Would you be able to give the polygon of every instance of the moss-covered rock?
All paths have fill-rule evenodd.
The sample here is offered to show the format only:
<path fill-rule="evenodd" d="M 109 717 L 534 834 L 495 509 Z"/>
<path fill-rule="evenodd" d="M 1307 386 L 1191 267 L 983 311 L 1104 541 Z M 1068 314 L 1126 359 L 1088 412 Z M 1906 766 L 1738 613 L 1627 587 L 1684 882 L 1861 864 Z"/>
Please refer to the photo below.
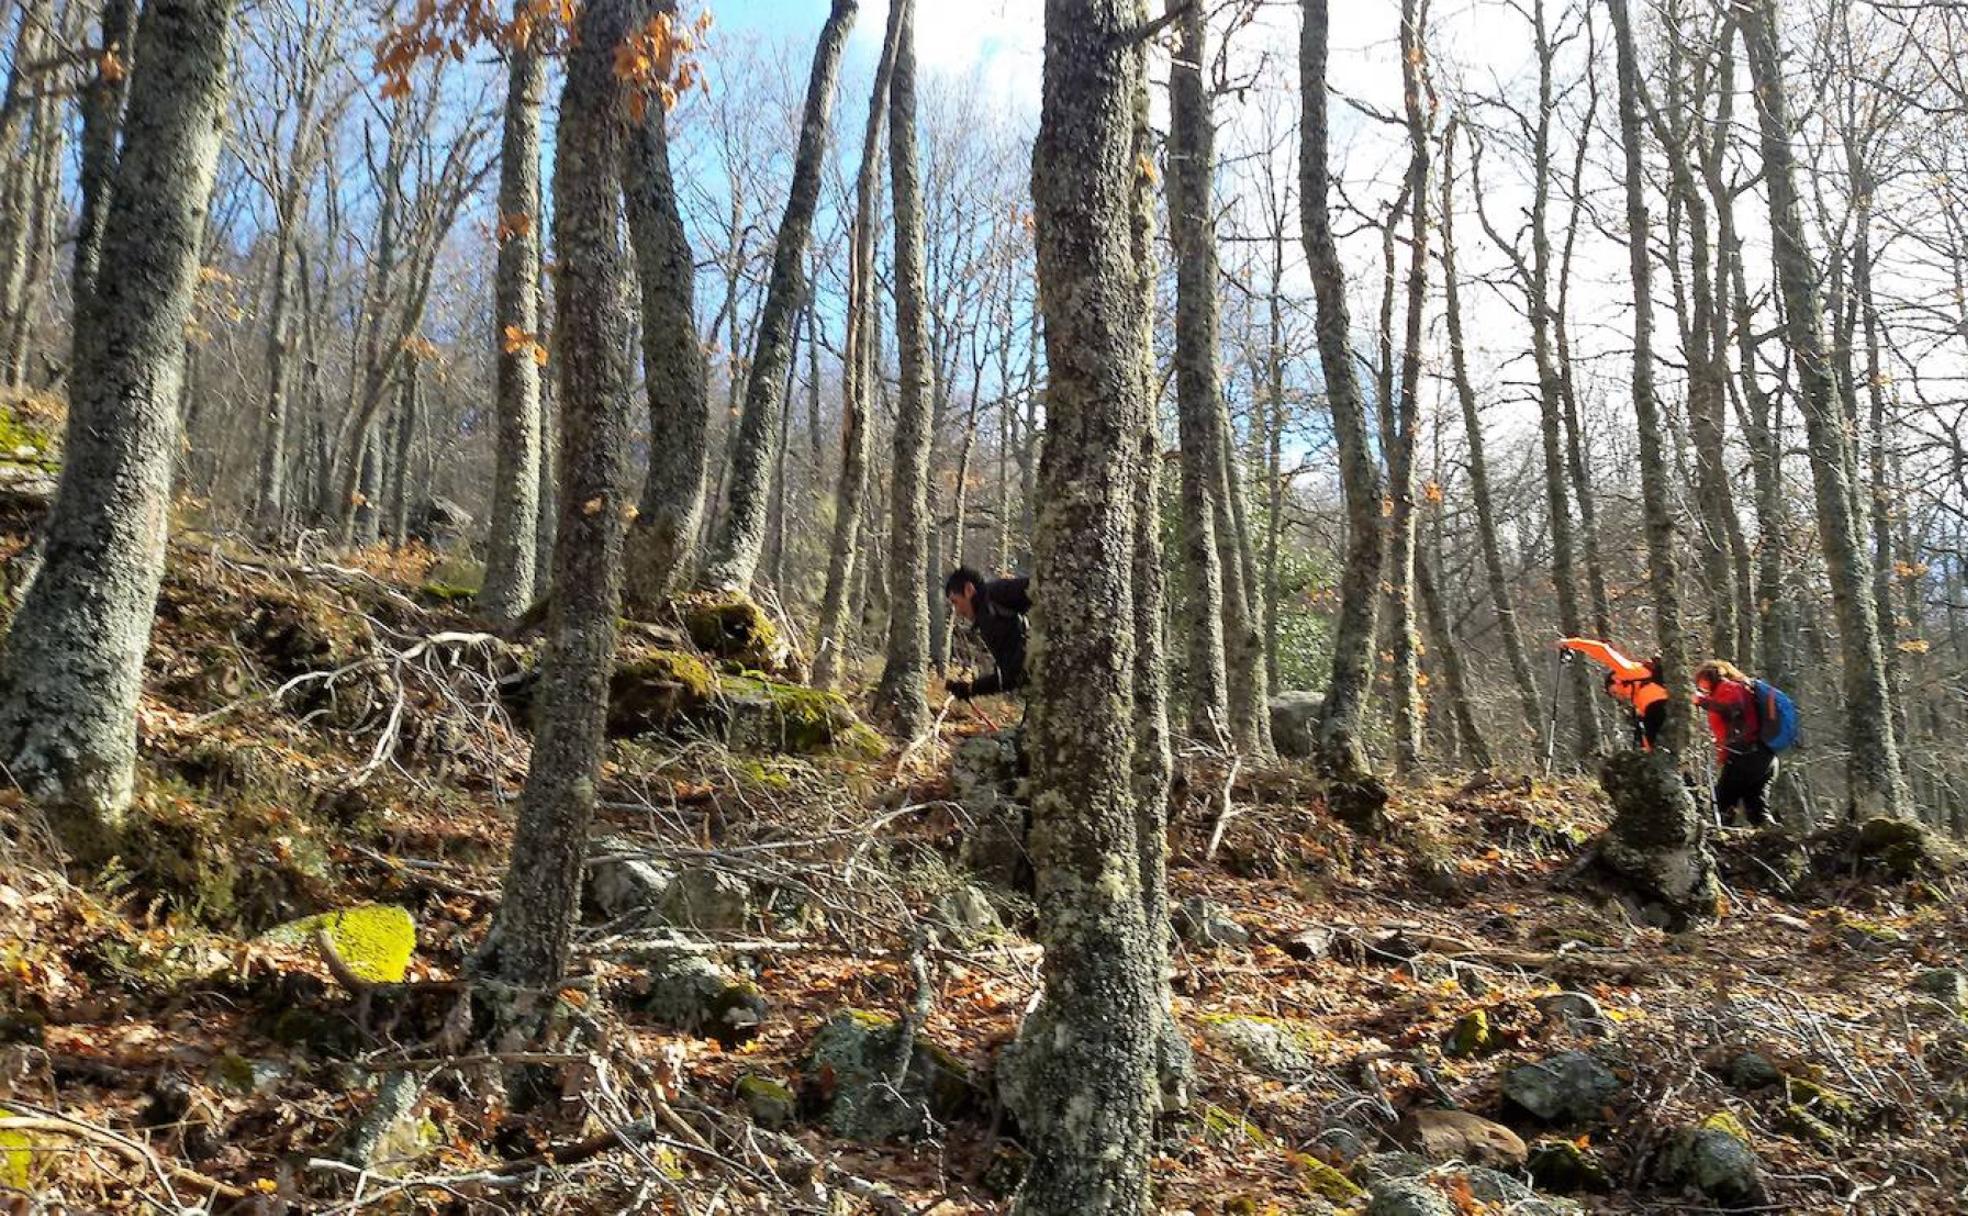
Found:
<path fill-rule="evenodd" d="M 792 652 L 777 626 L 758 603 L 741 592 L 690 595 L 676 602 L 675 610 L 694 646 L 705 653 L 740 668 L 778 674 L 786 673 Z"/>
<path fill-rule="evenodd" d="M 1336 1168 L 1315 1157 L 1301 1155 L 1292 1157 L 1292 1163 L 1301 1185 L 1310 1195 L 1335 1205 L 1352 1205 L 1366 1193 Z"/>
<path fill-rule="evenodd" d="M 1029 823 L 1029 801 L 1025 786 L 1020 730 L 1015 727 L 998 732 L 977 735 L 961 741 L 953 751 L 950 766 L 951 797 L 963 810 L 963 833 L 958 849 L 958 864 L 981 880 L 1004 890 L 1031 892 L 1034 873 L 1026 846 Z"/>
<path fill-rule="evenodd" d="M 386 1177 L 403 1173 L 442 1142 L 442 1132 L 422 1110 L 422 1085 L 413 1073 L 399 1072 L 384 1076 L 369 1107 L 348 1132 L 339 1153 L 343 1161 Z"/>
<path fill-rule="evenodd" d="M 1649 921 L 1677 931 L 1695 922 L 1711 919 L 1717 914 L 1721 890 L 1693 800 L 1672 764 L 1652 753 L 1625 750 L 1609 757 L 1602 769 L 1601 783 L 1613 807 L 1613 821 L 1596 846 L 1599 868 Z"/>
<path fill-rule="evenodd" d="M 769 1130 L 777 1130 L 790 1125 L 797 1113 L 796 1095 L 791 1087 L 780 1081 L 759 1073 L 746 1073 L 736 1082 L 735 1091 L 755 1123 Z"/>
<path fill-rule="evenodd" d="M 1246 1117 L 1214 1103 L 1205 1103 L 1199 1112 L 1200 1128 L 1205 1141 L 1212 1144 L 1237 1148 L 1247 1147 L 1268 1148 L 1274 1144 L 1274 1139 L 1257 1124 Z"/>
<path fill-rule="evenodd" d="M 269 801 L 258 790 L 195 788 L 176 776 L 151 771 L 143 774 L 113 860 L 100 871 L 98 881 L 112 888 L 122 884 L 143 891 L 158 909 L 210 927 L 253 933 L 328 904 L 333 883 L 325 827 L 307 815 Z"/>
<path fill-rule="evenodd" d="M 821 1026 L 810 1043 L 802 1064 L 802 1107 L 821 1118 L 833 1134 L 856 1141 L 876 1143 L 910 1139 L 925 1132 L 931 1119 L 942 1124 L 975 1110 L 980 1096 L 966 1069 L 952 1054 L 918 1033 L 903 1084 L 898 1089 L 890 1084 L 901 1042 L 901 1026 L 893 1017 L 849 1008 L 835 1013 Z"/>
<path fill-rule="evenodd" d="M 1482 1008 L 1475 1008 L 1461 1015 L 1450 1029 L 1444 1041 L 1444 1050 L 1451 1056 L 1465 1058 L 1486 1054 L 1496 1049 L 1499 1043 L 1488 1012 Z"/>
<path fill-rule="evenodd" d="M 881 736 L 859 720 L 843 698 L 834 692 L 749 676 L 728 676 L 720 680 L 719 691 L 727 719 L 727 740 L 734 748 L 770 752 L 810 753 L 831 750 L 865 758 L 876 758 L 887 749 Z"/>
<path fill-rule="evenodd" d="M 1564 1193 L 1586 1191 L 1601 1193 L 1611 1190 L 1611 1179 L 1596 1151 L 1570 1139 L 1544 1138 L 1532 1143 L 1527 1154 L 1526 1168 L 1537 1186 L 1546 1190 Z"/>
<path fill-rule="evenodd" d="M 390 905 L 360 905 L 307 917 L 277 927 L 263 936 L 266 941 L 292 946 L 311 946 L 317 933 L 323 935 L 355 978 L 374 984 L 402 983 L 416 945 L 416 924 L 408 910 Z"/>
<path fill-rule="evenodd" d="M 1848 824 L 1828 829 L 1811 838 L 1811 850 L 1819 868 L 1836 873 L 1858 872 L 1891 882 L 1910 882 L 1944 876 L 1962 868 L 1963 852 L 1917 822 L 1876 816 L 1854 827 Z"/>
<path fill-rule="evenodd" d="M 610 680 L 608 730 L 612 736 L 627 737 L 664 731 L 693 714 L 702 715 L 716 698 L 719 683 L 707 663 L 697 656 L 675 650 L 645 649 L 622 655 Z"/>
<path fill-rule="evenodd" d="M 1319 1050 L 1326 1039 L 1313 1023 L 1296 1019 L 1230 1014 L 1208 1014 L 1196 1019 L 1203 1038 L 1254 1072 L 1281 1080 L 1297 1080 L 1316 1070 L 1320 1063 Z"/>
<path fill-rule="evenodd" d="M 1935 1000 L 1957 1013 L 1968 1013 L 1968 972 L 1953 968 L 1924 970 L 1913 981 L 1912 990 Z"/>
<path fill-rule="evenodd" d="M 1723 1206 L 1753 1206 L 1766 1201 L 1760 1163 L 1739 1120 L 1727 1112 L 1719 1112 L 1678 1134 L 1662 1160 L 1665 1180 L 1689 1185 Z"/>

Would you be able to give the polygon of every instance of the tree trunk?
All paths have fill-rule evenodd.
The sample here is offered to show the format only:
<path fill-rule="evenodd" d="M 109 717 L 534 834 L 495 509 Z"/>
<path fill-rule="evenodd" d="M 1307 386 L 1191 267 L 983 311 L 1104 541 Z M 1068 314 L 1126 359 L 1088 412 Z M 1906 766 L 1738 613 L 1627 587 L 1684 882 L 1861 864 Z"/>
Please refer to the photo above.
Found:
<path fill-rule="evenodd" d="M 1139 193 L 1149 189 L 1145 49 L 1131 34 L 1146 19 L 1139 0 L 1048 0 L 1043 105 L 1034 156 L 1033 192 L 1046 323 L 1048 436 L 1042 465 L 1032 669 L 1037 679 L 1027 723 L 1032 738 L 1032 839 L 1045 978 L 1042 1000 L 1019 1034 L 1026 1084 L 1016 1112 L 1036 1152 L 1013 1210 L 1048 1216 L 1132 1216 L 1148 1209 L 1160 979 L 1145 911 L 1135 749 L 1137 704 L 1134 583 L 1149 331 L 1142 285 L 1145 216 Z"/>
<path fill-rule="evenodd" d="M 1186 642 L 1188 704 L 1186 730 L 1192 738 L 1210 745 L 1234 745 L 1224 627 L 1223 571 L 1215 524 L 1223 479 L 1218 464 L 1223 452 L 1213 421 L 1219 403 L 1217 265 L 1211 194 L 1214 161 L 1212 121 L 1201 71 L 1207 54 L 1204 13 L 1199 5 L 1170 0 L 1169 12 L 1179 14 L 1180 44 L 1171 61 L 1167 202 L 1176 267 L 1175 370 L 1179 451 L 1182 556 L 1188 582 L 1182 632 Z"/>
<path fill-rule="evenodd" d="M 674 186 L 663 105 L 653 104 L 626 139 L 623 176 L 642 307 L 641 328 L 644 375 L 653 441 L 639 508 L 627 542 L 627 594 L 632 603 L 646 610 L 661 604 L 684 584 L 694 559 L 708 473 L 709 415 L 706 362 L 694 315 L 695 266 Z"/>
<path fill-rule="evenodd" d="M 1419 558 L 1416 563 L 1416 581 L 1433 647 L 1434 656 L 1439 663 L 1448 703 L 1455 725 L 1455 733 L 1463 742 L 1469 765 L 1479 769 L 1489 769 L 1495 762 L 1487 741 L 1476 721 L 1460 653 L 1446 609 L 1442 602 L 1429 562 Z"/>
<path fill-rule="evenodd" d="M 930 394 L 924 275 L 924 218 L 917 145 L 913 0 L 894 0 L 901 12 L 889 94 L 890 175 L 895 220 L 894 281 L 900 373 L 897 419 L 893 443 L 892 518 L 889 557 L 891 583 L 896 589 L 887 632 L 886 662 L 875 701 L 892 717 L 898 736 L 913 741 L 933 724 L 926 693 L 929 640 L 928 605 L 922 587 L 926 556 Z"/>
<path fill-rule="evenodd" d="M 406 360 L 402 375 L 391 462 L 390 492 L 387 496 L 385 531 L 387 538 L 393 546 L 400 548 L 407 543 L 412 503 L 416 495 L 411 460 L 421 405 L 421 359 Z"/>
<path fill-rule="evenodd" d="M 1371 682 L 1375 610 L 1381 575 L 1380 511 L 1383 492 L 1379 469 L 1369 442 L 1365 407 L 1353 358 L 1344 271 L 1331 225 L 1327 75 L 1329 0 L 1304 0 L 1300 82 L 1303 111 L 1300 163 L 1303 240 L 1315 292 L 1317 340 L 1338 449 L 1348 532 L 1347 562 L 1340 586 L 1341 603 L 1333 634 L 1333 675 L 1324 703 L 1320 745 L 1322 768 L 1346 781 L 1358 781 L 1371 775 L 1360 733 L 1361 708 Z"/>
<path fill-rule="evenodd" d="M 739 420 L 725 512 L 700 582 L 708 587 L 747 591 L 761 555 L 770 486 L 772 440 L 784 402 L 782 388 L 790 353 L 791 331 L 803 293 L 803 264 L 823 174 L 830 112 L 841 56 L 858 7 L 858 0 L 834 0 L 820 36 L 810 75 L 788 201 L 775 244 L 771 276 L 760 316 L 742 413 Z"/>
<path fill-rule="evenodd" d="M 132 51 L 139 17 L 137 0 L 106 0 L 101 13 L 99 57 L 82 99 L 81 163 L 78 178 L 81 196 L 74 258 L 73 289 L 76 316 L 83 316 L 83 304 L 93 290 L 103 255 L 110 196 L 114 184 L 127 95 L 130 89 Z"/>
<path fill-rule="evenodd" d="M 859 552 L 875 553 L 862 544 L 872 421 L 870 408 L 877 345 L 870 338 L 878 308 L 874 271 L 874 228 L 882 133 L 898 39 L 902 5 L 893 5 L 872 90 L 855 188 L 856 210 L 850 241 L 847 316 L 843 347 L 842 463 L 827 576 L 815 646 L 812 680 L 815 687 L 830 688 L 837 682 L 850 630 L 864 618 L 865 595 L 856 595 L 856 564 Z"/>
<path fill-rule="evenodd" d="M 1822 309 L 1796 188 L 1789 113 L 1777 36 L 1775 0 L 1748 0 L 1742 11 L 1742 33 L 1754 85 L 1785 338 L 1795 356 L 1810 450 L 1819 529 L 1839 632 L 1849 755 L 1847 772 L 1851 807 L 1861 816 L 1904 813 L 1900 763 L 1891 725 L 1886 666 L 1866 578 L 1866 561 L 1851 505 L 1842 421 L 1825 349 Z"/>
<path fill-rule="evenodd" d="M 1445 296 L 1445 314 L 1450 350 L 1452 376 L 1468 444 L 1467 460 L 1490 601 L 1497 618 L 1523 714 L 1526 740 L 1537 740 L 1544 728 L 1544 711 L 1503 563 L 1497 527 L 1495 503 L 1490 483 L 1484 431 L 1467 364 L 1454 233 L 1454 153 L 1458 123 L 1452 118 L 1444 132 L 1441 174 L 1440 222 Z"/>
<path fill-rule="evenodd" d="M 1647 542 L 1649 578 L 1660 651 L 1662 681 L 1671 693 L 1660 743 L 1667 752 L 1680 755 L 1690 743 L 1689 715 L 1684 708 L 1692 688 L 1680 608 L 1674 525 L 1668 497 L 1670 490 L 1662 420 L 1654 386 L 1653 349 L 1652 255 L 1648 243 L 1650 221 L 1646 205 L 1639 67 L 1625 0 L 1609 0 L 1617 40 L 1620 124 L 1624 154 L 1629 260 L 1634 303 L 1634 359 L 1631 387 L 1638 428 L 1639 475 Z"/>
<path fill-rule="evenodd" d="M 497 368 L 495 452 L 486 569 L 478 606 L 493 622 L 507 622 L 524 613 L 538 596 L 536 567 L 541 447 L 541 367 L 535 353 L 547 350 L 540 314 L 540 280 L 542 265 L 541 133 L 548 64 L 542 55 L 526 45 L 508 50 L 508 82 L 500 156 L 494 314 Z"/>
<path fill-rule="evenodd" d="M 624 221 L 619 183 L 628 114 L 613 64 L 616 48 L 634 21 L 633 0 L 592 0 L 581 12 L 560 104 L 553 187 L 556 307 L 564 488 L 534 744 L 509 867 L 488 944 L 487 970 L 505 982 L 538 992 L 532 1017 L 543 1016 L 566 969 L 602 755 L 609 679 L 617 647 L 623 541 L 631 505 L 626 465 L 631 389 L 628 355 L 627 260 L 619 235 Z"/>
<path fill-rule="evenodd" d="M 1403 0 L 1400 33 L 1404 108 L 1410 152 L 1404 191 L 1408 201 L 1410 228 L 1406 318 L 1398 403 L 1387 457 L 1392 511 L 1387 520 L 1387 553 L 1396 763 L 1402 773 L 1412 772 L 1420 763 L 1421 701 L 1419 689 L 1419 643 L 1414 598 L 1417 504 L 1415 456 L 1420 420 L 1419 398 L 1427 265 L 1429 142 L 1434 107 L 1424 107 L 1426 60 L 1425 43 L 1426 3 Z"/>
<path fill-rule="evenodd" d="M 268 380 L 266 407 L 260 435 L 258 474 L 253 515 L 256 529 L 264 539 L 280 537 L 287 509 L 286 476 L 290 404 L 291 304 L 294 289 L 290 249 L 293 221 L 277 221 L 274 236 L 272 279 L 267 326 L 267 358 Z"/>
<path fill-rule="evenodd" d="M 46 527 L 44 562 L 13 620 L 0 661 L 0 753 L 15 784 L 46 808 L 63 839 L 83 857 L 101 857 L 113 848 L 121 815 L 132 794 L 137 704 L 158 586 L 163 572 L 185 341 L 228 96 L 232 0 L 153 0 L 143 20 L 126 124 L 129 136 L 101 217 L 103 258 L 118 271 L 80 302 L 64 466 Z"/>

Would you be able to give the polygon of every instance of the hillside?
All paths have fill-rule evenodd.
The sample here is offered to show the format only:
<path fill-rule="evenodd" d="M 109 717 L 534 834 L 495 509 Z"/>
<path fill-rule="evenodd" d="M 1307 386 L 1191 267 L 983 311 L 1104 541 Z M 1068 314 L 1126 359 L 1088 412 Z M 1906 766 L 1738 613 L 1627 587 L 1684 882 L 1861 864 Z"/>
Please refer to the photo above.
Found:
<path fill-rule="evenodd" d="M 992 728 L 1017 714 L 1007 701 L 946 713 L 936 744 L 897 757 L 822 699 L 756 676 L 719 675 L 681 632 L 637 627 L 623 665 L 579 958 L 559 1049 L 500 1060 L 469 1046 L 477 1017 L 466 966 L 496 900 L 526 748 L 523 705 L 531 640 L 481 634 L 417 555 L 365 568 L 291 565 L 190 535 L 175 543 L 147 671 L 141 790 L 129 848 L 105 868 L 64 873 L 35 810 L 9 799 L 0 909 L 4 1177 L 22 1211 L 695 1211 L 823 1208 L 827 1195 L 887 1212 L 997 1210 L 1016 1179 L 1023 1151 L 990 1085 L 992 1061 L 1037 989 L 1037 953 L 1005 818 L 1017 776 Z M 1206 859 L 1218 772 L 1193 766 L 1179 787 L 1171 879 L 1177 907 L 1176 1011 L 1196 1053 L 1188 1105 L 1164 1117 L 1154 1177 L 1162 1206 L 1201 1213 L 1705 1210 L 1928 1212 L 1954 1210 L 1968 1188 L 1968 1002 L 1962 879 L 1930 840 L 1840 829 L 1802 846 L 1730 832 L 1720 842 L 1729 895 L 1719 923 L 1675 936 L 1636 924 L 1577 862 L 1606 815 L 1591 782 L 1483 774 L 1399 789 L 1385 831 L 1367 838 L 1329 820 L 1313 781 L 1288 767 L 1237 775 L 1228 831 Z M 505 1073 L 543 1069 L 564 1100 L 524 1117 L 508 1111 Z M 776 733 L 692 708 L 694 671 L 727 703 L 770 703 Z M 366 907 L 403 908 L 416 926 L 406 970 L 398 918 Z M 911 1042 L 909 1080 L 894 1090 L 898 1026 Z M 1414 1112 L 1451 1105 L 1507 1127 Z"/>

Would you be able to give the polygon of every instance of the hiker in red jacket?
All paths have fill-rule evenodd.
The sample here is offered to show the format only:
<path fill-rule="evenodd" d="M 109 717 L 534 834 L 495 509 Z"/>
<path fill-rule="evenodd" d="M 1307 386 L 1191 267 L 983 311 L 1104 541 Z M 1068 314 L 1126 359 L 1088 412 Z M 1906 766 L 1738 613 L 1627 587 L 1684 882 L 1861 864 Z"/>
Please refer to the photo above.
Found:
<path fill-rule="evenodd" d="M 1716 743 L 1719 772 L 1714 793 L 1717 814 L 1726 819 L 1739 803 L 1752 826 L 1765 826 L 1773 822 L 1766 800 L 1767 789 L 1779 770 L 1776 753 L 1763 742 L 1762 725 L 1750 677 L 1725 660 L 1712 660 L 1702 664 L 1695 673 L 1696 705 L 1705 710 Z"/>

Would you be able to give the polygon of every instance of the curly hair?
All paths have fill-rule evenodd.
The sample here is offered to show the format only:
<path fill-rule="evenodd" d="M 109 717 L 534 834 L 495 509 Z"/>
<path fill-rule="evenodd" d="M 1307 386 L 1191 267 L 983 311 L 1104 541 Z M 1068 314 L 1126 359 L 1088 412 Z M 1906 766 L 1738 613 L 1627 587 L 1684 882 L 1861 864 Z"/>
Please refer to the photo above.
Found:
<path fill-rule="evenodd" d="M 1713 659 L 1701 664 L 1694 673 L 1694 678 L 1697 685 L 1713 685 L 1728 681 L 1748 683 L 1751 678 L 1739 668 L 1727 660 Z"/>

